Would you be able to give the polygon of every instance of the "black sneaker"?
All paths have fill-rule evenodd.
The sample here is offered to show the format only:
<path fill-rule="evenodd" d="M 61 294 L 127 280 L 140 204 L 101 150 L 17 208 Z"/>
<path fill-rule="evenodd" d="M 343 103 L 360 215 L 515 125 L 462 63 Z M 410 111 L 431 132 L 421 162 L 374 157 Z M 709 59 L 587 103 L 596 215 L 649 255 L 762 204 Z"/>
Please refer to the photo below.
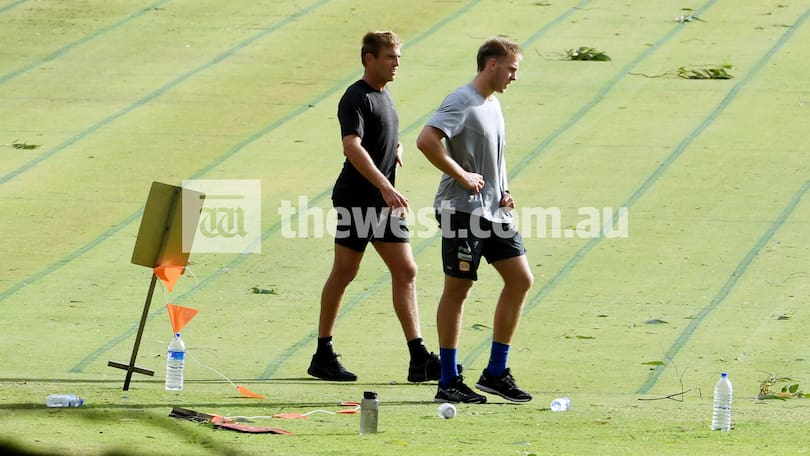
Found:
<path fill-rule="evenodd" d="M 409 372 L 407 378 L 409 382 L 424 382 L 434 380 L 440 380 L 441 376 L 441 367 L 439 357 L 431 352 L 428 357 L 420 361 L 411 360 L 409 367 Z M 457 369 L 459 374 L 463 372 L 463 367 L 461 364 L 457 364 Z"/>
<path fill-rule="evenodd" d="M 357 381 L 357 375 L 345 369 L 337 359 L 339 354 L 332 353 L 328 355 L 321 355 L 317 354 L 313 355 L 311 363 L 307 371 L 308 374 L 319 379 L 331 381 Z"/>
<path fill-rule="evenodd" d="M 468 403 L 473 403 L 482 404 L 486 402 L 486 397 L 476 393 L 463 383 L 463 376 L 457 376 L 450 385 L 446 387 L 438 386 L 438 390 L 435 398 L 435 402 Z"/>
<path fill-rule="evenodd" d="M 523 390 L 517 386 L 513 377 L 508 367 L 501 378 L 494 378 L 488 377 L 486 370 L 484 370 L 475 387 L 485 392 L 497 395 L 514 402 L 527 402 L 532 400 L 533 396 L 529 393 Z"/>

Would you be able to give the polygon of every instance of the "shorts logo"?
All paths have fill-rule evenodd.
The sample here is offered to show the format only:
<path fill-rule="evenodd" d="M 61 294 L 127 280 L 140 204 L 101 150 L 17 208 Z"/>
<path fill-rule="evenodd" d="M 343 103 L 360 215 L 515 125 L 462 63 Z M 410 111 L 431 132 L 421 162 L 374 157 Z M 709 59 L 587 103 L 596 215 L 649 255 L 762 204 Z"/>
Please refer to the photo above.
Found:
<path fill-rule="evenodd" d="M 472 250 L 469 246 L 465 245 L 458 245 L 457 257 L 460 259 L 458 260 L 467 262 L 472 261 Z"/>
<path fill-rule="evenodd" d="M 470 270 L 470 262 L 462 260 L 459 260 L 459 270 L 462 272 L 469 272 Z"/>

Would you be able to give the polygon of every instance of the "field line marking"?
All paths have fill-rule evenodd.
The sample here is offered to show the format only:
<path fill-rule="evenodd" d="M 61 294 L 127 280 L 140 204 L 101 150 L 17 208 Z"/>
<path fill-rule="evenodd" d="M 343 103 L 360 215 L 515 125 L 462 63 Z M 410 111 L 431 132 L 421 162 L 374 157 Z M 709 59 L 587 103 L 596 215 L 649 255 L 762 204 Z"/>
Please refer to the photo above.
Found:
<path fill-rule="evenodd" d="M 133 222 L 137 222 L 144 209 L 140 208 L 106 231 L 77 250 L 61 258 L 44 269 L 27 278 L 15 284 L 8 289 L 0 293 L 0 303 L 21 289 L 44 278 L 98 245 L 102 242 Z M 253 134 L 215 159 L 212 164 L 206 166 L 193 175 L 188 179 L 197 179 L 233 155 L 241 149 L 284 123 L 305 109 L 300 107 L 299 109 L 267 127 Z M 310 101 L 309 104 L 315 103 L 332 93 L 327 92 L 316 99 Z M 336 91 L 340 86 L 336 85 L 331 90 Z M 351 78 L 346 78 L 340 84 Z"/>
<path fill-rule="evenodd" d="M 0 85 L 1 85 L 20 75 L 28 72 L 40 65 L 44 63 L 50 62 L 60 57 L 66 53 L 87 42 L 97 38 L 104 34 L 114 30 L 128 22 L 141 16 L 167 2 L 171 0 L 160 0 L 134 13 L 129 15 L 119 21 L 98 30 L 93 33 L 71 43 L 38 60 L 2 76 L 0 76 Z"/>
<path fill-rule="evenodd" d="M 329 0 L 321 0 L 287 17 L 268 28 L 250 36 L 231 48 L 215 57 L 211 60 L 186 72 L 132 104 L 105 118 L 75 135 L 66 141 L 39 155 L 28 162 L 0 178 L 0 186 L 29 170 L 45 160 L 103 128 L 109 125 L 118 119 L 149 103 L 199 73 L 215 66 L 232 56 L 236 52 L 305 15 L 313 11 L 327 2 Z"/>
<path fill-rule="evenodd" d="M 706 307 L 701 310 L 689 323 L 665 354 L 663 359 L 673 359 L 688 341 L 692 335 L 709 314 L 722 303 L 762 249 L 784 223 L 810 188 L 810 180 L 808 180 L 792 198 L 785 208 L 758 241 L 752 247 L 743 258 L 727 281 Z M 752 79 L 770 60 L 778 51 L 787 42 L 810 15 L 810 8 L 786 32 L 757 63 L 753 68 L 732 90 L 713 114 L 712 119 L 729 104 L 740 88 Z M 657 365 L 652 371 L 643 385 L 637 390 L 637 394 L 645 394 L 656 384 L 660 377 L 666 369 L 666 365 Z"/>
<path fill-rule="evenodd" d="M 18 0 L 15 2 L 13 2 L 1 8 L 0 9 L 0 13 L 3 13 L 21 4 L 26 2 L 28 0 Z"/>
<path fill-rule="evenodd" d="M 16 283 L 9 288 L 0 293 L 0 302 L 2 302 L 17 292 L 39 281 L 50 274 L 57 271 L 72 261 L 96 247 L 101 243 L 109 238 L 127 224 L 138 221 L 144 209 L 140 209 L 126 218 L 116 227 L 111 228 L 80 248 L 61 258 L 57 261 L 49 265 L 44 269 L 29 277 L 28 278 Z"/>
<path fill-rule="evenodd" d="M 810 189 L 810 180 L 808 180 L 791 199 L 777 218 L 769 227 L 761 237 L 747 253 L 721 288 L 706 307 L 705 307 L 693 318 L 664 355 L 664 359 L 673 359 L 680 351 L 708 315 L 720 305 L 726 298 L 754 260 L 792 213 L 801 200 Z M 645 383 L 637 390 L 637 394 L 645 394 L 656 384 L 660 377 L 666 369 L 666 365 L 657 365 L 648 377 Z"/>

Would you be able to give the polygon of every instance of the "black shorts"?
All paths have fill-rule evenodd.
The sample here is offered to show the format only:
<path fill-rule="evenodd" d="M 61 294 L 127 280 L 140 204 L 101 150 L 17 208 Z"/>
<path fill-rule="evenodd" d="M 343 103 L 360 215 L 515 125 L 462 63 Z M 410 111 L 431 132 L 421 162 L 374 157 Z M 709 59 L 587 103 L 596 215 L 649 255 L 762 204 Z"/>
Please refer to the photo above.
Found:
<path fill-rule="evenodd" d="M 460 212 L 437 212 L 436 216 L 442 232 L 442 253 L 443 267 L 445 274 L 455 277 L 473 280 L 477 280 L 477 272 L 482 256 L 490 264 L 496 261 L 524 255 L 526 251 L 520 234 L 514 229 L 510 223 L 494 223 L 482 217 Z"/>
<path fill-rule="evenodd" d="M 338 215 L 335 236 L 335 243 L 359 252 L 364 252 L 369 242 L 381 241 L 405 243 L 409 242 L 409 232 L 405 219 L 396 215 L 392 215 L 390 209 L 386 207 L 349 207 L 335 205 Z"/>

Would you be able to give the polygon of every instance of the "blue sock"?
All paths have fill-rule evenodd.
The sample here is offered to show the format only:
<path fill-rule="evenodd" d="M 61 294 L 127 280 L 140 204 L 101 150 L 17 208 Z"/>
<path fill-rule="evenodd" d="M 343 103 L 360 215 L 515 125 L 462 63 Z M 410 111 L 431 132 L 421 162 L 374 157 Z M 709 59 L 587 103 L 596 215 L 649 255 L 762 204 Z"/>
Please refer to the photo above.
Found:
<path fill-rule="evenodd" d="M 499 378 L 503 376 L 507 368 L 507 363 L 510 347 L 510 345 L 492 341 L 491 352 L 489 362 L 486 371 L 488 375 L 494 378 Z"/>
<path fill-rule="evenodd" d="M 439 383 L 442 386 L 446 386 L 459 375 L 457 367 L 457 349 L 441 348 L 440 346 L 440 354 L 441 376 Z"/>

